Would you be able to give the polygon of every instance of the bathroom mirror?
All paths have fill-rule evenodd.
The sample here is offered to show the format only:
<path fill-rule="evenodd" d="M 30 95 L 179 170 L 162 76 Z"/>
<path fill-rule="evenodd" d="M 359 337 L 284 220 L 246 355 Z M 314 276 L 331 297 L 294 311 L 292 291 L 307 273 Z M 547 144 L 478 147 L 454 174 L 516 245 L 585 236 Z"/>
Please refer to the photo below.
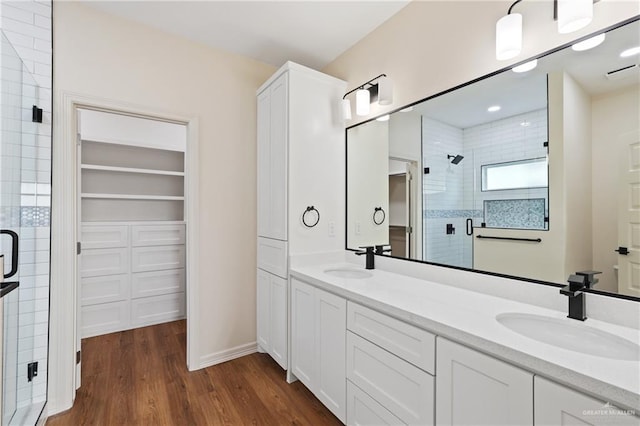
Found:
<path fill-rule="evenodd" d="M 347 128 L 347 249 L 370 245 L 391 246 L 390 256 L 562 285 L 572 272 L 592 270 L 601 271 L 595 291 L 640 297 L 640 192 L 640 52 L 627 50 L 640 46 L 640 26 L 638 18 L 605 32 L 603 42 L 585 51 L 575 43 L 540 57 L 533 69 L 508 69 L 396 111 L 392 114 Z"/>

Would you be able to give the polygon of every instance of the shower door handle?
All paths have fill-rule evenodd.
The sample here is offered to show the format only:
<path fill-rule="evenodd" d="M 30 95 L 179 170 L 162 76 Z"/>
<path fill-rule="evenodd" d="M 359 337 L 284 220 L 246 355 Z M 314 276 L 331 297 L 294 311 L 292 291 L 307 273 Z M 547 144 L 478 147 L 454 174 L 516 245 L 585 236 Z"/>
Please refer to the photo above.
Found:
<path fill-rule="evenodd" d="M 14 231 L 8 230 L 0 230 L 0 234 L 6 234 L 12 237 L 12 252 L 11 265 L 11 269 L 8 273 L 3 275 L 5 279 L 13 276 L 17 273 L 18 269 L 18 260 L 19 244 L 19 240 L 18 235 Z"/>
<path fill-rule="evenodd" d="M 473 235 L 473 221 L 471 218 L 467 218 L 466 221 L 466 235 L 470 236 Z"/>

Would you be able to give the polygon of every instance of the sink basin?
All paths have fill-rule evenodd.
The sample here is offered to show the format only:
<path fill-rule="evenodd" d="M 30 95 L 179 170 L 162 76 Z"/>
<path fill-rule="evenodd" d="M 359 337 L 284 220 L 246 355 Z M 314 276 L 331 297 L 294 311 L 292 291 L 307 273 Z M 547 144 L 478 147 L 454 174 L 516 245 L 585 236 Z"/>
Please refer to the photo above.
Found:
<path fill-rule="evenodd" d="M 571 319 L 562 319 L 530 314 L 516 313 L 504 313 L 496 316 L 496 320 L 504 326 L 515 332 L 532 339 L 558 347 L 585 354 L 619 360 L 640 361 L 640 347 L 631 341 L 597 329 Z"/>
<path fill-rule="evenodd" d="M 342 267 L 344 268 L 332 268 L 324 270 L 324 273 L 337 277 L 351 279 L 362 279 L 372 277 L 372 275 L 370 272 L 363 270 L 352 268 Z"/>

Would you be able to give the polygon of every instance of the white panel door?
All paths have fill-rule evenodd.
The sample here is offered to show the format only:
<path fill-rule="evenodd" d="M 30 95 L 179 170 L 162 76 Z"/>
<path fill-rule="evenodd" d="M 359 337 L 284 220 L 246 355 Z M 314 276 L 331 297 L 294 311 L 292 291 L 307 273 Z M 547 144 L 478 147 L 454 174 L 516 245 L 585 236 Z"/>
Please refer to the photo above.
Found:
<path fill-rule="evenodd" d="M 573 390 L 539 377 L 535 377 L 534 383 L 535 419 L 535 426 L 555 425 L 560 426 L 605 426 L 640 426 L 640 418 L 636 417 L 629 411 L 619 409 L 606 402 L 600 401 Z"/>
<path fill-rule="evenodd" d="M 317 356 L 316 385 L 314 392 L 318 398 L 342 422 L 346 422 L 346 382 L 345 361 L 346 339 L 346 300 L 340 297 L 316 288 L 315 293 L 315 319 L 316 339 L 315 343 Z"/>
<path fill-rule="evenodd" d="M 287 280 L 268 273 L 270 285 L 270 315 L 269 322 L 270 330 L 269 334 L 270 338 L 270 354 L 282 368 L 286 370 L 288 366 L 287 363 Z"/>
<path fill-rule="evenodd" d="M 263 352 L 268 352 L 270 348 L 270 281 L 269 276 L 270 274 L 260 269 L 257 269 L 257 343 Z"/>
<path fill-rule="evenodd" d="M 491 357 L 439 337 L 437 341 L 436 390 L 436 424 L 444 426 L 463 425 L 512 426 L 533 425 L 533 374 L 522 370 Z"/>
<path fill-rule="evenodd" d="M 315 316 L 314 291 L 313 287 L 292 277 L 291 283 L 291 369 L 294 375 L 304 384 L 310 389 L 314 389 L 316 353 L 315 348 L 315 329 L 314 320 Z"/>
<path fill-rule="evenodd" d="M 622 136 L 622 146 L 623 150 L 622 161 L 622 179 L 619 200 L 618 244 L 628 250 L 627 254 L 618 253 L 618 289 L 619 293 L 637 297 L 640 297 L 640 132 L 633 132 Z"/>
<path fill-rule="evenodd" d="M 258 236 L 269 237 L 269 217 L 270 211 L 269 207 L 270 169 L 270 151 L 269 147 L 270 139 L 270 88 L 268 87 L 258 95 L 257 100 L 257 226 Z"/>
<path fill-rule="evenodd" d="M 269 209 L 269 227 L 268 237 L 287 241 L 287 211 L 288 189 L 287 185 L 288 141 L 288 74 L 285 73 L 270 85 L 270 133 L 269 154 L 270 158 L 269 165 L 269 193 L 268 197 Z"/>

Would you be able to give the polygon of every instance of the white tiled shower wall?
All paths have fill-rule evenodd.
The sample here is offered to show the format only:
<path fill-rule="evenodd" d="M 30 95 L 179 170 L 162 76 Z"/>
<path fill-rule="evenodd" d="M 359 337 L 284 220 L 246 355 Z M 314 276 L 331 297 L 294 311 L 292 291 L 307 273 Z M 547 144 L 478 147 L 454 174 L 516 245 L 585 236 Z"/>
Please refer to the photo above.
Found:
<path fill-rule="evenodd" d="M 20 283 L 19 298 L 20 302 L 18 356 L 18 408 L 46 400 L 46 393 L 49 299 L 50 201 L 51 169 L 52 56 L 52 2 L 48 0 L 3 1 L 0 4 L 0 28 L 14 48 L 39 87 L 32 90 L 27 89 L 26 97 L 33 97 L 33 103 L 44 110 L 43 123 L 27 123 L 23 125 L 22 146 L 21 209 Z M 38 376 L 30 383 L 26 380 L 27 363 L 37 361 L 39 365 Z M 30 118 L 31 110 L 23 107 L 23 115 Z"/>
<path fill-rule="evenodd" d="M 430 168 L 430 173 L 424 176 L 424 239 L 425 259 L 432 262 L 468 267 L 472 267 L 473 255 L 472 237 L 465 235 L 466 218 L 472 218 L 475 226 L 481 226 L 484 201 L 494 199 L 511 199 L 548 198 L 546 188 L 481 192 L 481 165 L 544 157 L 548 151 L 543 145 L 547 140 L 547 109 L 541 109 L 488 123 L 463 129 L 423 117 L 423 146 L 424 166 Z M 451 164 L 446 155 L 464 154 L 464 159 L 457 165 Z M 450 223 L 455 226 L 455 234 L 447 235 L 445 226 Z M 529 125 L 522 126 L 523 121 Z"/>

